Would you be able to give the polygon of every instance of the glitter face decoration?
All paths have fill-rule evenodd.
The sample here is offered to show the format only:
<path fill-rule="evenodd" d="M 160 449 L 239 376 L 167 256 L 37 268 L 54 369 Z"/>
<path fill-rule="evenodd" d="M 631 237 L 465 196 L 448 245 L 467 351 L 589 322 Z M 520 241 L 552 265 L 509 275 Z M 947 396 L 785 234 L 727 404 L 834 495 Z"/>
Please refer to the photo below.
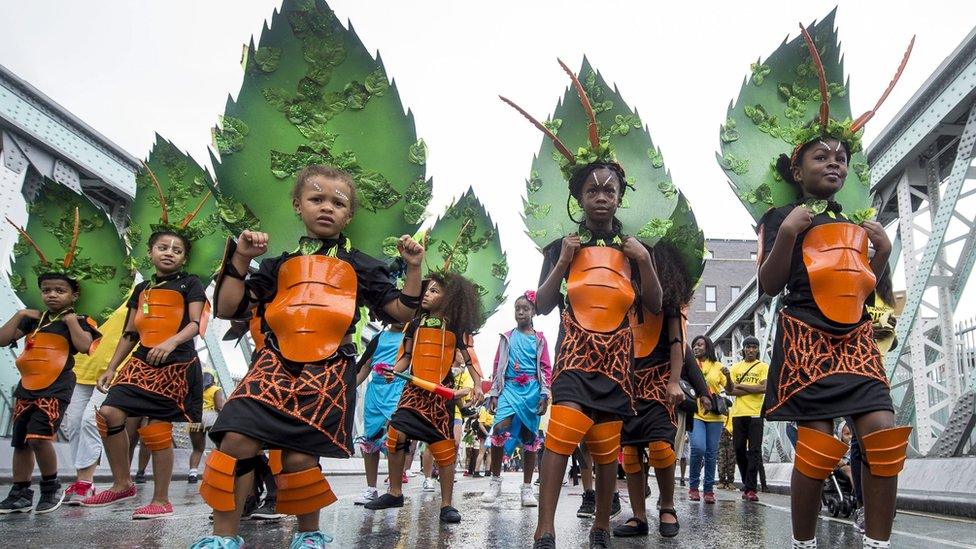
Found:
<path fill-rule="evenodd" d="M 342 199 L 348 202 L 349 200 L 348 196 L 340 190 L 338 188 L 334 188 L 333 190 L 336 195 Z"/>

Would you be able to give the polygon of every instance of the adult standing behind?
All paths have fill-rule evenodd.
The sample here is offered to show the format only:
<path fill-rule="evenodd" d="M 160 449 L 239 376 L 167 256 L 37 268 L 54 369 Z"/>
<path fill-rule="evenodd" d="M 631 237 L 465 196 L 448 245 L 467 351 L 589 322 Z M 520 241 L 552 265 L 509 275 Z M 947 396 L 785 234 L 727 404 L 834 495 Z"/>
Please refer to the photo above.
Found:
<path fill-rule="evenodd" d="M 699 409 L 694 418 L 694 427 L 691 432 L 691 460 L 689 476 L 689 500 L 700 501 L 703 497 L 706 504 L 715 504 L 713 488 L 715 479 L 716 459 L 720 435 L 726 420 L 726 413 L 721 413 L 720 403 L 724 401 L 720 395 L 724 387 L 724 377 L 721 364 L 717 359 L 712 341 L 706 336 L 700 335 L 693 340 L 692 347 L 708 386 L 709 394 L 700 396 L 698 404 Z M 703 490 L 703 496 L 698 491 L 701 482 Z M 704 475 L 701 474 L 704 465 Z"/>
<path fill-rule="evenodd" d="M 759 340 L 753 336 L 748 336 L 743 343 L 743 360 L 733 365 L 731 369 L 723 368 L 727 393 L 737 397 L 730 412 L 733 427 L 732 436 L 739 473 L 743 483 L 742 499 L 750 501 L 758 501 L 757 490 L 757 477 L 762 460 L 761 452 L 763 433 L 763 421 L 761 414 L 769 366 L 758 359 L 759 353 Z"/>

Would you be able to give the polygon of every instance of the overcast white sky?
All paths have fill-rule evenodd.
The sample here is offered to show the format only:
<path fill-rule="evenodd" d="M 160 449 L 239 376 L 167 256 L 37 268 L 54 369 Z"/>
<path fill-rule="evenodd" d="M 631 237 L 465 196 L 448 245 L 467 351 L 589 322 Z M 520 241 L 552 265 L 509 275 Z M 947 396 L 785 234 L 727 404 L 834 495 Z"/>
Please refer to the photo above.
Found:
<path fill-rule="evenodd" d="M 642 115 L 677 184 L 687 195 L 708 237 L 753 237 L 750 218 L 731 191 L 713 157 L 718 145 L 718 128 L 752 61 L 773 51 L 787 35 L 795 36 L 798 21 L 808 23 L 827 14 L 836 2 L 811 0 L 802 3 L 771 0 L 743 2 L 513 1 L 478 2 L 333 0 L 329 3 L 343 21 L 350 20 L 367 48 L 381 52 L 388 75 L 397 81 L 403 104 L 415 113 L 418 132 L 430 148 L 428 172 L 435 180 L 434 212 L 472 184 L 500 226 L 503 243 L 509 254 L 512 296 L 536 283 L 541 260 L 522 230 L 517 199 L 542 136 L 496 98 L 502 92 L 541 118 L 551 112 L 568 82 L 555 57 L 577 68 L 584 54 Z M 0 62 L 137 157 L 146 155 L 157 131 L 206 164 L 210 130 L 230 93 L 236 94 L 242 79 L 241 48 L 279 5 L 279 0 L 127 0 L 73 1 L 33 0 L 0 6 Z M 869 109 L 887 84 L 912 34 L 918 34 L 913 56 L 899 84 L 865 132 L 869 143 L 976 23 L 969 2 L 858 2 L 840 1 L 837 19 L 855 114 Z M 512 326 L 510 305 L 491 320 L 477 346 L 486 363 L 495 349 L 494 334 Z M 960 306 L 960 318 L 976 314 L 976 293 L 971 287 Z M 554 335 L 552 318 L 538 323 Z"/>

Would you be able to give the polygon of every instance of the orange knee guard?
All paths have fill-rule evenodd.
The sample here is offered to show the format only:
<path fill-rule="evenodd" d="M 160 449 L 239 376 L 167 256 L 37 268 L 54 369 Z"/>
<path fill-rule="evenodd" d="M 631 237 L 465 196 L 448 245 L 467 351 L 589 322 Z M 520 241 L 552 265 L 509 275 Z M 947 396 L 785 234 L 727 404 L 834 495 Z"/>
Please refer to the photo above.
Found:
<path fill-rule="evenodd" d="M 623 446 L 623 471 L 628 474 L 633 474 L 641 472 L 641 462 L 639 448 L 632 446 Z"/>
<path fill-rule="evenodd" d="M 620 434 L 623 422 L 618 420 L 594 425 L 588 430 L 584 438 L 587 449 L 593 457 L 595 464 L 602 465 L 612 463 L 616 461 L 620 450 Z"/>
<path fill-rule="evenodd" d="M 832 436 L 810 428 L 798 427 L 797 440 L 795 451 L 794 468 L 802 474 L 810 478 L 824 481 L 837 466 L 849 447 Z"/>
<path fill-rule="evenodd" d="M 566 456 L 572 455 L 589 430 L 593 425 L 593 421 L 581 411 L 562 405 L 553 405 L 545 439 L 545 447 L 547 451 Z"/>
<path fill-rule="evenodd" d="M 453 439 L 446 439 L 427 445 L 438 466 L 442 467 L 454 464 L 456 460 L 456 447 Z"/>
<path fill-rule="evenodd" d="M 234 484 L 237 459 L 216 449 L 211 451 L 206 460 L 205 469 L 199 491 L 205 502 L 217 511 L 233 511 L 235 507 Z"/>
<path fill-rule="evenodd" d="M 277 475 L 281 473 L 283 469 L 282 458 L 282 450 L 278 449 L 273 449 L 268 451 L 268 463 L 270 470 L 273 475 Z"/>
<path fill-rule="evenodd" d="M 673 465 L 677 459 L 673 449 L 669 443 L 664 441 L 653 441 L 648 446 L 648 463 L 649 467 L 657 469 L 665 469 Z"/>
<path fill-rule="evenodd" d="M 166 422 L 154 422 L 138 429 L 140 437 L 151 451 L 164 450 L 173 447 L 172 432 L 172 423 Z"/>
<path fill-rule="evenodd" d="M 872 475 L 883 477 L 896 477 L 903 468 L 907 450 L 908 442 L 912 427 L 904 426 L 876 431 L 860 438 L 865 452 L 865 460 Z"/>
<path fill-rule="evenodd" d="M 278 495 L 276 510 L 279 512 L 291 515 L 302 515 L 314 512 L 337 501 L 336 497 L 319 467 L 313 467 L 302 471 L 293 473 L 283 473 L 276 476 Z"/>

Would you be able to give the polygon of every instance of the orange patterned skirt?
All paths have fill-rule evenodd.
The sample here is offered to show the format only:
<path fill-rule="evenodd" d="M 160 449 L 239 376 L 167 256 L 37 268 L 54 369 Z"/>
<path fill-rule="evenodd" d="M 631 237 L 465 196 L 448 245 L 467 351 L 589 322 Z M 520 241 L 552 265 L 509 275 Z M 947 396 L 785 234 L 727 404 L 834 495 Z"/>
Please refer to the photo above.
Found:
<path fill-rule="evenodd" d="M 131 417 L 143 417 L 162 421 L 199 423 L 202 419 L 202 371 L 199 359 L 195 357 L 189 361 L 153 366 L 135 357 L 130 357 L 118 372 L 103 404 L 123 410 Z"/>
<path fill-rule="evenodd" d="M 317 456 L 346 458 L 351 455 L 356 389 L 355 381 L 356 375 L 354 350 L 351 345 L 342 347 L 328 359 L 314 363 L 301 364 L 288 361 L 269 345 L 256 353 L 249 371 L 228 400 L 210 431 L 210 437 L 219 444 L 225 432 L 236 432 L 263 442 L 268 448 L 289 450 Z"/>
<path fill-rule="evenodd" d="M 643 446 L 651 442 L 662 441 L 673 443 L 677 430 L 677 424 L 674 407 L 668 399 L 667 386 L 670 380 L 671 366 L 669 361 L 651 365 L 642 365 L 638 360 L 638 367 L 635 372 L 637 395 L 636 405 L 637 415 L 624 418 L 621 434 L 621 445 Z"/>
<path fill-rule="evenodd" d="M 779 324 L 774 343 L 764 404 L 764 417 L 776 421 L 832 419 L 879 410 L 893 410 L 889 387 L 880 353 L 874 340 L 871 321 L 867 320 L 846 330 L 829 330 L 816 327 L 783 310 L 779 316 Z"/>

